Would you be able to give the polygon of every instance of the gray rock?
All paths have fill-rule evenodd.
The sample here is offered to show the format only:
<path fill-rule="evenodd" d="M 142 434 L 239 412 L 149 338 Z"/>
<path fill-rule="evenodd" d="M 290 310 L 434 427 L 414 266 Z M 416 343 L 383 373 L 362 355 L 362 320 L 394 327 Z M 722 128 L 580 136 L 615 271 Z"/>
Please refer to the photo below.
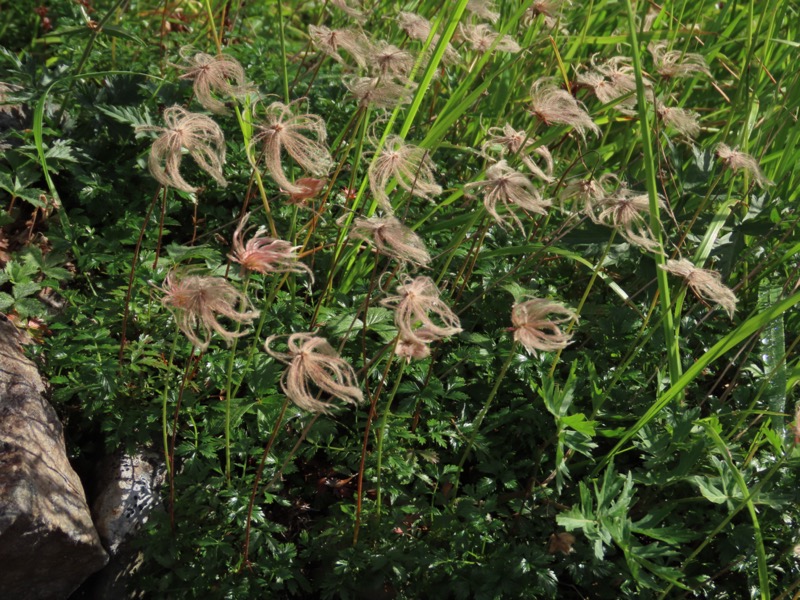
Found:
<path fill-rule="evenodd" d="M 0 598 L 19 600 L 56 600 L 68 597 L 85 578 L 102 567 L 108 560 L 92 521 L 81 481 L 70 465 L 66 454 L 62 427 L 53 408 L 44 397 L 45 387 L 34 364 L 25 357 L 18 345 L 16 329 L 3 318 L 0 322 L 0 566 Z"/>

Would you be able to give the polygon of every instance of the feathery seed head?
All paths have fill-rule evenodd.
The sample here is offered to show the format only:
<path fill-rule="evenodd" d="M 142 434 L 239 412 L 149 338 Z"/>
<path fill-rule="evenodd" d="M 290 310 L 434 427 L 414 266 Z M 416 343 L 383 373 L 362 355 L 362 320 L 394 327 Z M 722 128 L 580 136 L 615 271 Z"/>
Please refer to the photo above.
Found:
<path fill-rule="evenodd" d="M 429 200 L 442 193 L 442 188 L 434 182 L 434 171 L 435 167 L 426 149 L 406 143 L 399 136 L 391 135 L 387 139 L 381 151 L 377 157 L 370 165 L 368 171 L 368 178 L 371 191 L 380 205 L 386 212 L 391 214 L 392 208 L 389 198 L 385 190 L 388 183 L 393 179 L 403 188 L 415 196 Z"/>
<path fill-rule="evenodd" d="M 381 40 L 374 45 L 370 58 L 372 71 L 381 76 L 386 76 L 395 77 L 402 81 L 407 77 L 414 65 L 415 59 L 411 53 L 385 41 Z"/>
<path fill-rule="evenodd" d="M 636 193 L 622 186 L 614 195 L 607 197 L 601 206 L 602 210 L 596 217 L 596 222 L 614 227 L 629 242 L 651 252 L 657 252 L 661 249 L 659 243 L 653 239 L 653 234 L 647 221 L 650 214 L 649 198 L 647 194 Z"/>
<path fill-rule="evenodd" d="M 669 273 L 683 278 L 695 294 L 705 301 L 716 304 L 723 308 L 732 320 L 737 300 L 733 291 L 721 283 L 721 275 L 716 271 L 698 268 L 690 261 L 685 259 L 674 260 L 669 258 L 664 265 L 659 266 Z"/>
<path fill-rule="evenodd" d="M 428 344 L 413 340 L 404 339 L 400 339 L 397 344 L 395 350 L 395 354 L 402 358 L 406 358 L 407 363 L 409 363 L 413 360 L 421 360 L 430 356 L 430 348 Z"/>
<path fill-rule="evenodd" d="M 307 187 L 289 181 L 284 172 L 281 162 L 281 152 L 285 151 L 306 171 L 317 177 L 327 175 L 333 166 L 333 160 L 325 144 L 327 134 L 324 120 L 319 116 L 307 113 L 294 115 L 291 108 L 298 102 L 287 105 L 280 102 L 273 102 L 265 111 L 266 123 L 259 125 L 251 143 L 256 146 L 261 145 L 266 169 L 274 180 L 283 190 L 293 194 L 302 194 L 308 191 Z M 318 139 L 308 137 L 309 132 Z"/>
<path fill-rule="evenodd" d="M 561 18 L 564 9 L 572 4 L 572 0 L 534 0 L 530 7 L 526 10 L 522 21 L 525 26 L 529 26 L 540 14 L 543 17 L 546 28 L 554 28 Z"/>
<path fill-rule="evenodd" d="M 411 99 L 411 91 L 417 86 L 412 82 L 397 82 L 390 78 L 380 77 L 350 77 L 345 80 L 344 84 L 358 101 L 360 106 L 372 106 L 389 109 L 394 108 L 400 104 L 408 104 Z"/>
<path fill-rule="evenodd" d="M 353 238 L 363 240 L 374 245 L 378 252 L 404 262 L 411 262 L 423 266 L 427 266 L 431 258 L 423 241 L 418 235 L 393 216 L 385 217 L 374 216 L 369 218 L 356 218 L 349 236 Z"/>
<path fill-rule="evenodd" d="M 461 331 L 460 322 L 456 315 L 439 297 L 439 290 L 431 278 L 424 276 L 414 278 L 406 277 L 404 283 L 396 288 L 398 295 L 388 297 L 381 301 L 381 305 L 394 309 L 395 313 L 394 321 L 401 339 L 409 343 L 425 344 L 451 336 Z M 429 314 L 434 314 L 441 325 L 433 321 Z"/>
<path fill-rule="evenodd" d="M 295 204 L 304 204 L 306 200 L 316 197 L 320 193 L 327 183 L 325 179 L 312 178 L 308 177 L 305 177 L 295 180 L 294 185 L 302 190 L 295 192 L 285 192 L 289 194 L 289 202 Z"/>
<path fill-rule="evenodd" d="M 299 407 L 310 412 L 319 413 L 327 413 L 332 404 L 318 400 L 314 388 L 347 403 L 358 404 L 363 400 L 363 394 L 357 384 L 357 379 L 353 368 L 343 360 L 324 338 L 316 336 L 312 333 L 295 333 L 289 335 L 287 343 L 288 353 L 280 352 L 271 349 L 271 345 L 278 336 L 270 336 L 265 343 L 265 351 L 276 359 L 288 365 L 281 378 L 281 387 L 287 397 Z"/>
<path fill-rule="evenodd" d="M 362 4 L 360 0 L 329 0 L 329 4 L 341 10 L 351 17 L 358 21 L 363 21 L 365 18 L 362 10 Z"/>
<path fill-rule="evenodd" d="M 700 132 L 699 115 L 694 112 L 680 108 L 674 107 L 669 107 L 660 102 L 656 102 L 656 113 L 665 125 L 674 129 L 679 133 L 687 138 L 692 139 L 696 137 Z"/>
<path fill-rule="evenodd" d="M 518 206 L 524 210 L 543 215 L 547 213 L 547 208 L 551 205 L 550 201 L 542 198 L 539 192 L 525 175 L 509 167 L 504 159 L 486 169 L 486 180 L 466 184 L 465 189 L 481 188 L 484 195 L 483 199 L 486 210 L 501 226 L 505 226 L 506 220 L 498 214 L 496 206 L 500 201 L 512 217 L 516 225 L 524 232 L 524 228 L 520 219 L 511 209 L 510 204 Z"/>
<path fill-rule="evenodd" d="M 425 18 L 413 13 L 403 11 L 398 14 L 397 19 L 399 25 L 405 32 L 409 38 L 420 41 L 426 41 L 431 32 L 431 23 Z M 443 56 L 443 62 L 451 64 L 457 62 L 459 56 L 453 47 L 448 43 L 447 47 Z M 438 43 L 440 36 L 436 33 L 432 39 L 431 48 L 434 48 Z"/>
<path fill-rule="evenodd" d="M 163 117 L 167 127 L 145 126 L 136 127 L 136 131 L 155 131 L 161 133 L 152 145 L 148 161 L 149 170 L 155 179 L 164 186 L 171 187 L 188 193 L 196 192 L 198 188 L 192 186 L 184 180 L 180 173 L 182 150 L 186 149 L 198 165 L 216 180 L 219 185 L 223 187 L 227 185 L 222 172 L 226 152 L 224 136 L 219 126 L 211 119 L 205 115 L 189 112 L 176 105 L 165 109 Z"/>
<path fill-rule="evenodd" d="M 465 9 L 478 18 L 484 19 L 492 23 L 496 23 L 500 16 L 500 13 L 496 11 L 493 0 L 469 0 L 469 1 Z"/>
<path fill-rule="evenodd" d="M 255 91 L 255 87 L 247 83 L 244 70 L 239 62 L 231 57 L 223 55 L 214 56 L 200 52 L 191 54 L 191 49 L 185 48 L 181 50 L 181 56 L 189 64 L 178 67 L 185 71 L 179 78 L 192 80 L 194 92 L 197 99 L 203 107 L 212 112 L 222 114 L 228 112 L 224 102 L 214 96 L 241 98 Z"/>
<path fill-rule="evenodd" d="M 592 120 L 582 105 L 568 92 L 553 85 L 548 80 L 538 80 L 532 85 L 530 93 L 531 97 L 530 112 L 546 125 L 554 124 L 563 124 L 571 126 L 584 138 L 587 129 L 600 136 L 600 129 Z"/>
<path fill-rule="evenodd" d="M 535 176 L 549 183 L 553 181 L 554 162 L 551 154 L 546 146 L 533 147 L 535 143 L 524 130 L 516 130 L 509 124 L 505 124 L 502 128 L 496 127 L 490 128 L 487 133 L 487 138 L 481 146 L 482 153 L 486 154 L 487 150 L 495 146 L 501 146 L 501 157 L 507 153 L 518 155 L 522 161 Z M 531 157 L 531 153 L 537 155 L 545 161 L 545 169 L 540 168 Z"/>
<path fill-rule="evenodd" d="M 309 25 L 309 35 L 315 47 L 338 62 L 343 63 L 344 61 L 339 53 L 340 48 L 347 51 L 361 68 L 365 67 L 372 53 L 372 46 L 365 34 L 359 31 L 348 29 L 339 29 L 333 30 L 324 26 Z"/>
<path fill-rule="evenodd" d="M 297 251 L 300 247 L 292 246 L 288 241 L 274 239 L 266 236 L 259 231 L 245 243 L 244 240 L 244 227 L 249 215 L 244 216 L 234 233 L 233 238 L 231 259 L 239 264 L 246 270 L 261 273 L 286 273 L 291 272 L 298 273 L 305 272 L 309 274 L 313 283 L 313 273 L 305 264 L 298 262 Z"/>
<path fill-rule="evenodd" d="M 544 299 L 535 298 L 513 305 L 511 316 L 515 340 L 523 345 L 529 352 L 535 356 L 537 351 L 555 351 L 566 347 L 569 343 L 572 336 L 563 332 L 558 325 L 573 320 L 578 320 L 578 315 L 572 310 L 559 303 Z M 549 315 L 564 315 L 560 318 L 548 318 Z"/>
<path fill-rule="evenodd" d="M 762 188 L 769 185 L 774 185 L 774 182 L 768 179 L 763 173 L 754 157 L 735 148 L 731 148 L 723 143 L 717 144 L 716 154 L 727 167 L 734 171 L 742 170 L 748 173 L 756 182 Z"/>
<path fill-rule="evenodd" d="M 703 56 L 695 53 L 685 53 L 679 50 L 668 50 L 669 42 L 665 40 L 648 44 L 648 48 L 653 58 L 655 69 L 661 76 L 666 78 L 681 77 L 689 77 L 699 74 L 704 74 L 710 77 L 711 75 L 709 68 Z"/>
<path fill-rule="evenodd" d="M 249 323 L 260 314 L 255 310 L 238 310 L 239 305 L 249 309 L 251 305 L 248 298 L 222 277 L 196 275 L 191 272 L 180 273 L 174 269 L 165 278 L 162 288 L 164 295 L 161 301 L 173 314 L 180 329 L 197 348 L 205 350 L 210 343 L 212 334 L 216 332 L 228 343 L 233 339 L 246 334 L 246 332 L 237 333 L 226 330 L 218 320 L 219 315 L 240 323 Z"/>
<path fill-rule="evenodd" d="M 461 37 L 470 44 L 475 51 L 482 53 L 488 52 L 500 35 L 492 29 L 490 25 L 482 23 L 475 25 L 466 25 L 460 24 L 458 30 Z M 503 35 L 497 43 L 495 47 L 496 51 L 512 53 L 520 52 L 521 48 L 511 36 Z"/>

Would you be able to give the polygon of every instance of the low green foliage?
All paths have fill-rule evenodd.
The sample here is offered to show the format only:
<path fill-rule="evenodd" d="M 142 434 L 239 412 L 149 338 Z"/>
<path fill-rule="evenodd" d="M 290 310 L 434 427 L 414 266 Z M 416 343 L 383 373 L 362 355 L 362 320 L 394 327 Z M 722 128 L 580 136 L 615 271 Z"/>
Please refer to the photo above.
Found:
<path fill-rule="evenodd" d="M 796 63 L 798 8 L 792 1 L 672 3 L 529 1 L 258 3 L 135 1 L 99 4 L 56 0 L 33 12 L 14 5 L 0 30 L 0 195 L 8 206 L 0 220 L 0 308 L 38 342 L 30 348 L 49 379 L 75 464 L 87 476 L 98 456 L 120 449 L 154 448 L 169 469 L 161 504 L 133 541 L 145 560 L 133 585 L 152 598 L 791 598 L 800 590 L 797 385 L 800 380 L 797 239 L 800 84 Z"/>

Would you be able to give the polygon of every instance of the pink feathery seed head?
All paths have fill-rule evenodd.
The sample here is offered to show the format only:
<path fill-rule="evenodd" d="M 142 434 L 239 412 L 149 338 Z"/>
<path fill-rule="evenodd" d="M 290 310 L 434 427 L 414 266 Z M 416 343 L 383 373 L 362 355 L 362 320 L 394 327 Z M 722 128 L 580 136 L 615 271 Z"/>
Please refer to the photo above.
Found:
<path fill-rule="evenodd" d="M 496 23 L 500 16 L 500 13 L 496 11 L 493 0 L 469 0 L 466 7 L 466 10 L 475 16 L 481 19 L 484 19 L 492 23 Z"/>
<path fill-rule="evenodd" d="M 387 139 L 378 156 L 373 160 L 368 169 L 368 179 L 371 192 L 375 197 L 382 209 L 391 214 L 393 209 L 385 188 L 394 179 L 399 186 L 415 196 L 432 201 L 432 197 L 441 194 L 443 190 L 434 180 L 435 166 L 426 149 L 407 143 L 399 136 L 391 135 Z"/>
<path fill-rule="evenodd" d="M 291 245 L 288 241 L 274 239 L 264 235 L 261 231 L 257 231 L 248 241 L 244 242 L 244 228 L 249 215 L 245 215 L 234 232 L 233 238 L 231 260 L 241 265 L 244 270 L 265 274 L 270 273 L 300 273 L 304 272 L 310 275 L 313 283 L 313 273 L 305 264 L 298 262 L 297 250 L 301 247 Z"/>
<path fill-rule="evenodd" d="M 487 133 L 487 138 L 481 146 L 481 150 L 484 155 L 494 146 L 501 146 L 501 156 L 508 154 L 516 154 L 533 175 L 548 183 L 553 182 L 554 160 L 547 146 L 536 146 L 534 141 L 525 130 L 515 130 L 510 124 L 505 124 L 502 128 L 496 127 L 490 128 Z M 544 169 L 538 166 L 531 155 L 536 155 L 544 161 Z"/>
<path fill-rule="evenodd" d="M 370 56 L 370 65 L 373 72 L 377 75 L 395 77 L 404 82 L 414 66 L 415 58 L 411 53 L 385 41 L 381 40 L 374 44 L 373 50 Z"/>
<path fill-rule="evenodd" d="M 372 54 L 372 45 L 364 33 L 353 29 L 331 29 L 324 26 L 309 25 L 309 35 L 315 48 L 339 62 L 344 63 L 343 59 L 339 53 L 340 48 L 349 53 L 360 67 L 365 67 Z"/>
<path fill-rule="evenodd" d="M 265 343 L 265 351 L 274 358 L 288 365 L 281 379 L 281 387 L 286 396 L 299 407 L 310 412 L 319 413 L 327 413 L 332 404 L 318 399 L 318 390 L 352 405 L 363 401 L 363 394 L 357 384 L 357 378 L 353 369 L 330 345 L 327 340 L 312 333 L 295 333 L 288 336 L 287 346 L 288 352 L 279 352 L 272 349 L 272 344 L 279 336 L 270 336 Z"/>
<path fill-rule="evenodd" d="M 484 205 L 487 211 L 501 226 L 505 226 L 506 219 L 497 213 L 497 204 L 501 203 L 511 215 L 516 225 L 524 232 L 524 228 L 521 221 L 513 211 L 510 205 L 515 205 L 527 211 L 543 215 L 547 214 L 547 208 L 551 205 L 550 201 L 542 198 L 540 193 L 526 176 L 508 166 L 504 159 L 486 169 L 486 180 L 465 184 L 465 189 L 478 188 L 482 189 Z"/>
<path fill-rule="evenodd" d="M 591 70 L 578 73 L 576 80 L 577 84 L 591 89 L 597 98 L 602 102 L 606 104 L 617 102 L 615 108 L 625 114 L 634 114 L 636 107 L 636 82 L 633 69 L 626 57 L 613 57 L 602 64 L 597 64 L 592 56 L 591 65 Z M 645 79 L 645 88 L 652 96 L 652 84 Z M 623 95 L 627 97 L 618 102 Z"/>
<path fill-rule="evenodd" d="M 294 185 L 302 191 L 295 192 L 283 191 L 289 195 L 289 202 L 295 204 L 303 204 L 308 200 L 317 196 L 324 188 L 328 181 L 324 179 L 305 177 L 295 180 Z"/>
<path fill-rule="evenodd" d="M 529 352 L 535 356 L 537 351 L 555 351 L 566 347 L 569 343 L 572 336 L 562 331 L 558 325 L 573 320 L 578 320 L 578 315 L 572 310 L 556 302 L 544 299 L 535 298 L 513 305 L 511 316 L 515 340 L 523 345 Z M 563 315 L 559 318 L 548 318 L 549 315 Z"/>
<path fill-rule="evenodd" d="M 381 305 L 394 309 L 395 313 L 394 321 L 401 338 L 408 341 L 424 344 L 455 335 L 461 331 L 460 322 L 458 318 L 450 308 L 440 300 L 438 288 L 431 278 L 424 276 L 419 276 L 415 278 L 406 277 L 404 283 L 396 288 L 398 295 L 388 297 L 381 301 Z M 436 323 L 431 319 L 430 314 L 435 315 L 440 324 Z"/>
<path fill-rule="evenodd" d="M 185 72 L 178 78 L 192 80 L 194 92 L 197 99 L 203 107 L 212 112 L 219 114 L 224 114 L 228 112 L 224 102 L 214 96 L 241 98 L 255 91 L 256 87 L 247 82 L 245 73 L 240 63 L 231 57 L 224 55 L 214 56 L 200 52 L 196 53 L 189 48 L 185 48 L 180 51 L 181 56 L 187 64 L 179 67 Z"/>
<path fill-rule="evenodd" d="M 419 236 L 393 216 L 379 217 L 374 216 L 369 218 L 356 218 L 350 233 L 350 237 L 363 240 L 374 245 L 377 252 L 404 262 L 411 262 L 421 266 L 427 266 L 430 262 L 431 258 L 423 241 Z"/>
<path fill-rule="evenodd" d="M 260 313 L 256 310 L 245 310 L 251 308 L 250 299 L 222 277 L 196 275 L 190 271 L 181 273 L 174 269 L 168 273 L 162 286 L 163 293 L 162 304 L 171 310 L 180 329 L 197 348 L 204 350 L 208 347 L 213 333 L 217 333 L 228 343 L 233 339 L 247 333 L 227 331 L 217 319 L 221 316 L 240 323 L 251 323 Z M 239 310 L 242 305 L 245 309 Z"/>
<path fill-rule="evenodd" d="M 721 275 L 716 271 L 698 268 L 690 261 L 685 259 L 674 260 L 669 258 L 661 268 L 669 273 L 684 279 L 689 287 L 699 297 L 707 302 L 716 304 L 723 308 L 732 320 L 736 307 L 737 299 L 733 291 L 721 283 Z"/>
<path fill-rule="evenodd" d="M 346 14 L 357 21 L 361 22 L 365 20 L 365 17 L 362 11 L 362 2 L 359 0 L 329 0 L 329 4 L 341 10 Z"/>
<path fill-rule="evenodd" d="M 669 107 L 660 102 L 656 102 L 656 112 L 658 116 L 666 126 L 672 128 L 685 137 L 691 139 L 695 138 L 700 132 L 699 115 L 691 111 L 675 107 Z"/>
<path fill-rule="evenodd" d="M 407 339 L 400 339 L 395 349 L 395 354 L 400 357 L 406 359 L 407 363 L 409 363 L 413 360 L 421 360 L 429 357 L 431 352 L 428 344 L 419 341 Z"/>
<path fill-rule="evenodd" d="M 561 18 L 564 9 L 572 4 L 572 0 L 534 0 L 530 7 L 526 10 L 522 20 L 523 25 L 529 26 L 540 14 L 543 18 L 547 28 L 553 28 Z"/>
<path fill-rule="evenodd" d="M 307 191 L 305 187 L 291 182 L 285 175 L 281 161 L 281 153 L 284 151 L 306 171 L 317 177 L 325 176 L 334 166 L 333 160 L 325 144 L 327 134 L 324 120 L 319 116 L 307 113 L 303 114 L 294 114 L 292 109 L 300 101 L 296 101 L 289 105 L 278 102 L 272 103 L 265 111 L 266 122 L 258 126 L 251 143 L 262 150 L 266 169 L 275 182 L 286 192 L 302 194 Z"/>
<path fill-rule="evenodd" d="M 529 109 L 540 121 L 547 125 L 556 124 L 562 124 L 572 126 L 584 139 L 587 130 L 591 131 L 600 136 L 600 130 L 580 103 L 568 92 L 555 86 L 547 80 L 538 80 L 532 86 L 530 91 L 531 99 Z"/>
<path fill-rule="evenodd" d="M 512 53 L 517 53 L 521 51 L 521 48 L 513 38 L 507 35 L 502 36 L 493 30 L 490 25 L 483 23 L 478 25 L 460 24 L 458 30 L 460 37 L 466 41 L 476 52 L 483 53 L 488 52 L 499 37 L 500 39 L 495 46 L 496 51 Z"/>
<path fill-rule="evenodd" d="M 345 85 L 362 107 L 371 106 L 381 108 L 392 109 L 401 104 L 408 104 L 411 100 L 411 93 L 416 86 L 413 82 L 405 81 L 397 81 L 391 78 L 383 77 L 349 77 L 344 80 Z"/>
<path fill-rule="evenodd" d="M 563 207 L 564 202 L 575 199 L 582 205 L 580 210 L 594 222 L 599 224 L 600 222 L 595 213 L 596 209 L 603 206 L 606 199 L 609 195 L 607 190 L 612 183 L 616 189 L 619 185 L 619 180 L 614 174 L 605 174 L 599 178 L 577 179 L 573 179 L 567 182 L 563 189 L 558 193 L 558 198 Z"/>
<path fill-rule="evenodd" d="M 423 17 L 414 13 L 402 11 L 397 15 L 397 20 L 400 27 L 406 34 L 410 38 L 416 40 L 423 41 L 427 40 L 431 30 L 431 23 Z"/>
<path fill-rule="evenodd" d="M 703 56 L 695 53 L 686 53 L 679 50 L 668 50 L 669 41 L 650 42 L 648 49 L 652 56 L 656 72 L 665 78 L 684 77 L 689 77 L 701 74 L 711 76 L 709 68 Z"/>
<path fill-rule="evenodd" d="M 635 192 L 624 187 L 620 187 L 612 196 L 607 196 L 602 205 L 602 210 L 596 217 L 596 222 L 613 227 L 629 242 L 651 252 L 660 252 L 660 245 L 654 238 L 648 222 L 650 211 L 649 196 L 645 194 Z"/>
<path fill-rule="evenodd" d="M 761 170 L 758 163 L 754 157 L 735 148 L 732 148 L 723 143 L 717 144 L 716 154 L 727 167 L 734 171 L 742 170 L 749 174 L 761 188 L 774 184 L 774 182 L 767 178 Z"/>
<path fill-rule="evenodd" d="M 180 173 L 183 149 L 186 149 L 198 165 L 216 180 L 222 188 L 227 185 L 222 172 L 226 152 L 224 136 L 219 126 L 211 119 L 204 115 L 187 111 L 178 105 L 165 109 L 163 116 L 166 127 L 148 126 L 138 126 L 136 132 L 153 131 L 160 133 L 152 146 L 148 161 L 148 167 L 153 177 L 162 185 L 190 193 L 199 190 L 183 179 Z"/>

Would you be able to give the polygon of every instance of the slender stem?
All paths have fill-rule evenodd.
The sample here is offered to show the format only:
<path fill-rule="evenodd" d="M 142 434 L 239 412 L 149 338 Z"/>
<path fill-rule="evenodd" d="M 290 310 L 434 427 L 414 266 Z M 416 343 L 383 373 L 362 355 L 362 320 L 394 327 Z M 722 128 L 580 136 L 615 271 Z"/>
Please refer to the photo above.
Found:
<path fill-rule="evenodd" d="M 378 439 L 377 454 L 377 493 L 376 504 L 377 518 L 380 519 L 382 502 L 381 483 L 381 472 L 383 453 L 383 443 L 385 438 L 385 434 L 392 403 L 402 380 L 407 361 L 401 361 L 399 370 L 396 376 L 395 382 L 385 406 L 379 427 L 377 439 Z"/>
<path fill-rule="evenodd" d="M 285 36 L 283 16 L 283 4 L 282 0 L 277 0 L 279 31 L 279 37 L 281 53 L 281 61 L 283 84 L 284 103 L 288 105 L 290 102 L 288 73 L 286 52 L 285 43 Z"/>
<path fill-rule="evenodd" d="M 174 506 L 175 506 L 175 470 L 174 466 L 175 460 L 175 452 L 178 424 L 178 418 L 184 392 L 193 364 L 195 348 L 193 345 L 192 349 L 187 361 L 179 390 L 173 417 L 173 426 L 169 449 L 168 463 L 172 466 L 169 473 L 169 485 L 170 489 L 169 506 L 170 525 L 173 533 L 176 531 Z"/>

